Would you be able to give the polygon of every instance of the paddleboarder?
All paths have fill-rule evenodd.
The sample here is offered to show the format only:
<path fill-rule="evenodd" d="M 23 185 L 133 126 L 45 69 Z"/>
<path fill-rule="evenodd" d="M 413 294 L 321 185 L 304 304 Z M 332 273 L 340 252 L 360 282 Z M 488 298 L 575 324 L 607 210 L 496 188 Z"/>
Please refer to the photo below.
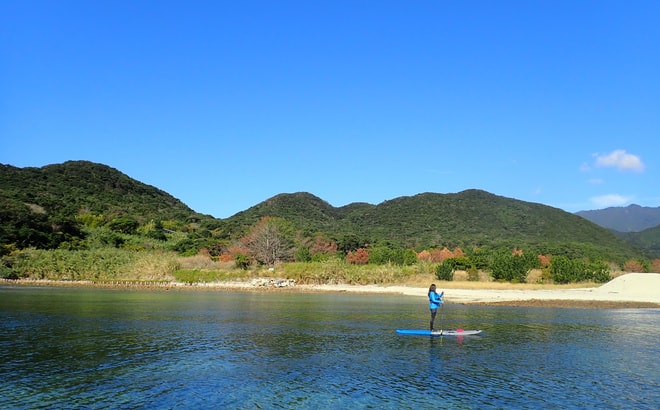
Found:
<path fill-rule="evenodd" d="M 442 298 L 444 291 L 439 294 L 436 291 L 436 285 L 432 283 L 429 289 L 428 294 L 430 305 L 430 311 L 431 315 L 430 324 L 430 331 L 433 332 L 434 330 L 434 323 L 439 306 L 443 303 Z"/>

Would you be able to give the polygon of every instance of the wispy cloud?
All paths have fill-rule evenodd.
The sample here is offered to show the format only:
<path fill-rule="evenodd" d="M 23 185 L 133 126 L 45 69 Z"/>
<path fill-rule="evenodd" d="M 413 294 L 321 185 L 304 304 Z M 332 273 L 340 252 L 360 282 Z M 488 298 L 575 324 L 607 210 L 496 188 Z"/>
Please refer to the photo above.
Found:
<path fill-rule="evenodd" d="M 608 154 L 596 155 L 595 167 L 614 167 L 621 171 L 635 171 L 640 172 L 644 170 L 644 165 L 640 158 L 636 155 L 630 154 L 623 150 L 616 150 Z"/>
<path fill-rule="evenodd" d="M 592 203 L 598 207 L 602 208 L 620 206 L 624 205 L 632 200 L 632 198 L 616 194 L 607 194 L 609 195 L 604 195 L 590 198 L 591 203 Z"/>

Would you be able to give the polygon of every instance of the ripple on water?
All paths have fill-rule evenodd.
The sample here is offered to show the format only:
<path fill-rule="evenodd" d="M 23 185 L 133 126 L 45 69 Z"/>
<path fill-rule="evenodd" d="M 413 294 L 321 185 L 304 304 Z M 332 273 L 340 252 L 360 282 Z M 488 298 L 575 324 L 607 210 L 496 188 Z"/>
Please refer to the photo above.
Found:
<path fill-rule="evenodd" d="M 0 370 L 4 378 L 0 390 L 0 406 L 6 408 L 179 408 L 531 408 L 658 408 L 660 384 L 657 360 L 660 317 L 655 310 L 595 310 L 452 306 L 444 306 L 442 322 L 445 327 L 482 328 L 483 336 L 451 338 L 396 336 L 395 327 L 425 327 L 428 313 L 424 304 L 414 298 L 377 296 L 213 293 L 184 294 L 79 291 L 60 296 L 56 291 L 0 295 Z"/>

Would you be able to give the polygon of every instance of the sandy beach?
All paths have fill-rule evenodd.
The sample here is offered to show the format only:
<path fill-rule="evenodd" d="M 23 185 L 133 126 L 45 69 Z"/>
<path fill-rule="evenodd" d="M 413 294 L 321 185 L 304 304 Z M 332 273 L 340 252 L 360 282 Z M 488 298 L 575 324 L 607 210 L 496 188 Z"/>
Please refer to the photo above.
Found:
<path fill-rule="evenodd" d="M 442 289 L 442 282 L 437 282 L 439 290 L 445 290 L 444 299 L 446 303 L 452 303 L 525 306 L 571 307 L 592 307 L 596 308 L 621 307 L 651 307 L 660 308 L 660 274 L 654 273 L 630 273 L 618 277 L 600 287 L 586 288 L 562 289 L 472 289 L 451 288 Z M 383 286 L 317 285 L 309 287 L 314 290 L 371 293 L 393 293 L 413 296 L 426 297 L 428 288 L 397 286 Z"/>

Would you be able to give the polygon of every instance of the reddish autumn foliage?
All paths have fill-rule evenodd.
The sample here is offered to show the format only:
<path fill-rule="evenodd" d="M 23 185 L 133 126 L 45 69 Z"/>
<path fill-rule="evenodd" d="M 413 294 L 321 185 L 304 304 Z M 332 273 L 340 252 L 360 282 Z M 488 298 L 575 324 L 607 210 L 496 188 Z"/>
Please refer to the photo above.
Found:
<path fill-rule="evenodd" d="M 337 243 L 331 239 L 327 239 L 321 235 L 317 235 L 314 240 L 314 241 L 311 245 L 309 250 L 312 255 L 319 254 L 333 254 L 337 253 L 338 249 Z"/>
<path fill-rule="evenodd" d="M 466 255 L 460 247 L 457 247 L 453 252 L 453 257 L 456 258 L 464 257 Z"/>
<path fill-rule="evenodd" d="M 442 263 L 445 260 L 454 257 L 454 253 L 445 247 L 441 250 L 437 249 L 433 249 L 431 252 L 431 258 L 432 262 L 438 263 Z"/>
<path fill-rule="evenodd" d="M 290 237 L 290 224 L 281 218 L 273 217 L 263 217 L 261 220 L 251 227 L 249 233 L 240 239 L 241 245 L 250 251 L 249 255 L 261 264 L 272 265 L 279 261 L 285 261 L 289 260 L 292 254 L 293 246 Z"/>
<path fill-rule="evenodd" d="M 351 264 L 363 265 L 368 263 L 369 257 L 368 250 L 364 248 L 360 248 L 353 252 L 349 252 L 346 256 L 346 261 Z"/>
<path fill-rule="evenodd" d="M 228 248 L 226 252 L 219 255 L 218 259 L 223 262 L 228 262 L 233 261 L 235 256 L 238 254 L 244 255 L 248 255 L 250 251 L 246 248 L 239 245 L 241 244 L 237 244 Z"/>
<path fill-rule="evenodd" d="M 645 272 L 645 270 L 643 266 L 639 261 L 635 260 L 630 260 L 626 262 L 625 261 L 623 268 L 624 271 L 629 272 L 637 272 L 641 273 Z"/>
<path fill-rule="evenodd" d="M 549 266 L 551 259 L 551 255 L 544 255 L 540 254 L 542 255 L 538 255 L 538 258 L 542 267 L 546 267 Z"/>
<path fill-rule="evenodd" d="M 512 256 L 521 256 L 523 255 L 523 251 L 520 249 L 514 248 L 512 251 Z"/>
<path fill-rule="evenodd" d="M 657 258 L 651 261 L 651 266 L 652 272 L 659 273 L 660 273 L 660 258 Z"/>
<path fill-rule="evenodd" d="M 424 250 L 418 253 L 417 254 L 417 259 L 420 261 L 426 262 L 430 262 L 432 259 L 430 251 Z"/>

